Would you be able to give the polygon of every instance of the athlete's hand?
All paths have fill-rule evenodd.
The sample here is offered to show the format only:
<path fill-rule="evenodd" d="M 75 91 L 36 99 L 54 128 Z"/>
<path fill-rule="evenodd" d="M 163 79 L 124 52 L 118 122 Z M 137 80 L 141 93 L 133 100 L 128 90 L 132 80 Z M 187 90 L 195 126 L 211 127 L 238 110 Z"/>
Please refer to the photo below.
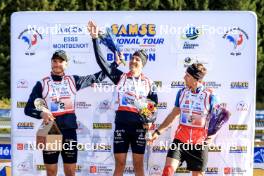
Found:
<path fill-rule="evenodd" d="M 119 55 L 118 52 L 115 52 L 115 59 L 116 57 L 115 62 L 119 65 L 123 62 L 120 60 L 122 60 L 124 56 L 123 57 L 123 53 L 122 51 Z"/>
<path fill-rule="evenodd" d="M 145 123 L 147 124 L 143 124 L 143 128 L 149 130 L 150 130 L 153 124 L 154 123 Z"/>
<path fill-rule="evenodd" d="M 43 120 L 45 124 L 47 124 L 51 121 L 54 121 L 55 119 L 55 117 L 49 112 L 43 112 L 45 111 L 41 112 L 41 114 L 40 115 Z"/>
<path fill-rule="evenodd" d="M 152 135 L 151 139 L 150 139 L 147 141 L 147 145 L 152 145 L 154 141 L 158 138 L 159 135 L 155 132 L 153 132 Z"/>
<path fill-rule="evenodd" d="M 99 31 L 98 27 L 95 22 L 91 21 L 89 21 L 87 27 L 88 30 L 90 34 L 93 39 L 98 38 L 98 35 Z"/>
<path fill-rule="evenodd" d="M 211 135 L 213 136 L 209 136 L 205 139 L 205 143 L 209 145 L 213 145 L 214 141 L 213 143 L 215 136 L 216 135 Z"/>

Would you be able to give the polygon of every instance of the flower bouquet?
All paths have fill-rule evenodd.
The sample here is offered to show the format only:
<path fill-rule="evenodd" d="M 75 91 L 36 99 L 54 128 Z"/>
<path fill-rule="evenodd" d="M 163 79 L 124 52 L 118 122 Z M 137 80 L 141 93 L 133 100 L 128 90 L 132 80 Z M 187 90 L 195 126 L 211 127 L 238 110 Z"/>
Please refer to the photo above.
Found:
<path fill-rule="evenodd" d="M 212 111 L 209 123 L 208 132 L 208 136 L 216 134 L 220 129 L 229 119 L 231 115 L 231 113 L 224 107 L 220 105 L 218 105 L 218 106 L 214 108 L 213 113 Z"/>
<path fill-rule="evenodd" d="M 137 107 L 140 117 L 140 121 L 142 122 L 145 127 L 147 131 L 146 132 L 145 138 L 146 140 L 150 140 L 152 136 L 152 133 L 149 131 L 151 126 L 155 121 L 157 117 L 157 112 L 156 103 L 148 99 L 142 100 L 142 99 L 135 102 L 135 106 Z"/>

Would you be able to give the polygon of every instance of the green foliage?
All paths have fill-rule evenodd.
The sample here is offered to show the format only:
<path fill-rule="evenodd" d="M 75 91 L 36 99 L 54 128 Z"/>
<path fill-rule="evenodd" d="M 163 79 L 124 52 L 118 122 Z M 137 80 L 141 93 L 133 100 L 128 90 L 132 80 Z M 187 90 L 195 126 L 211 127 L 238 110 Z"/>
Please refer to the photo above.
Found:
<path fill-rule="evenodd" d="M 1 98 L 0 101 L 0 109 L 10 109 L 11 107 L 11 99 L 7 98 Z"/>
<path fill-rule="evenodd" d="M 260 110 L 264 109 L 264 103 L 257 102 L 256 105 L 256 109 L 259 110 Z"/>
<path fill-rule="evenodd" d="M 10 17 L 13 12 L 20 11 L 76 11 L 81 10 L 83 11 L 88 10 L 92 11 L 97 10 L 246 10 L 253 11 L 257 14 L 258 20 L 258 45 L 257 52 L 258 50 L 257 61 L 257 101 L 264 103 L 264 53 L 263 49 L 264 45 L 264 38 L 263 40 L 264 32 L 264 0 L 39 0 L 35 1 L 29 0 L 1 0 L 0 3 L 0 54 L 0 97 L 10 97 Z"/>

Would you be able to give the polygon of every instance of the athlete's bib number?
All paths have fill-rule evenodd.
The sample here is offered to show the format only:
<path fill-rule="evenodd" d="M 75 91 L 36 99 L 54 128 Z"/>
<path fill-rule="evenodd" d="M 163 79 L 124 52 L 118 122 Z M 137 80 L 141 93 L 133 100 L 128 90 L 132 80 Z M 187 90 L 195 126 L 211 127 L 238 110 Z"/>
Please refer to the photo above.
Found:
<path fill-rule="evenodd" d="M 71 109 L 73 109 L 72 103 L 70 99 L 63 99 L 58 102 L 54 102 L 56 101 L 51 102 L 51 112 L 61 112 Z"/>

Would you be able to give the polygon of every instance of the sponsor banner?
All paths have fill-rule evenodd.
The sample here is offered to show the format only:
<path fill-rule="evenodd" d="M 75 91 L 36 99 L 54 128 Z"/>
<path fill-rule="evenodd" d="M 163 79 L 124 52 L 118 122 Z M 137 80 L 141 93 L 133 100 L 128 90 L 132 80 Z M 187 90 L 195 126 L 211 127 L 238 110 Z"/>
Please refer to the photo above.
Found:
<path fill-rule="evenodd" d="M 157 88 L 158 100 L 157 108 L 158 112 L 156 121 L 149 130 L 153 131 L 160 125 L 175 106 L 175 100 L 178 91 L 186 86 L 184 78 L 187 67 L 192 64 L 201 63 L 207 68 L 207 74 L 204 78 L 203 85 L 215 93 L 222 104 L 229 108 L 232 114 L 228 123 L 223 126 L 215 140 L 215 146 L 209 148 L 209 164 L 206 170 L 206 175 L 228 175 L 241 174 L 252 176 L 253 161 L 246 160 L 244 156 L 253 158 L 252 146 L 254 138 L 256 76 L 256 19 L 251 12 L 172 12 L 168 11 L 160 12 L 110 12 L 17 12 L 12 15 L 11 26 L 11 46 L 12 66 L 11 70 L 12 78 L 11 82 L 12 108 L 12 154 L 17 157 L 12 161 L 13 175 L 46 175 L 41 151 L 34 149 L 36 132 L 42 121 L 25 115 L 24 111 L 27 101 L 36 82 L 50 74 L 50 59 L 54 51 L 60 49 L 65 50 L 70 60 L 65 74 L 82 76 L 91 75 L 102 70 L 97 63 L 95 58 L 92 40 L 87 30 L 87 21 L 94 20 L 102 32 L 109 28 L 115 36 L 115 40 L 123 53 L 127 66 L 120 65 L 118 69 L 123 72 L 129 72 L 129 62 L 133 53 L 139 49 L 145 50 L 147 54 L 147 63 L 142 72 L 153 81 Z M 76 94 L 74 104 L 78 127 L 77 131 L 79 147 L 76 175 L 112 175 L 114 171 L 113 138 L 115 127 L 115 116 L 118 105 L 115 90 L 115 84 L 107 77 L 100 82 L 97 81 L 89 87 L 81 88 Z M 179 121 L 179 117 L 177 117 L 170 128 L 164 132 L 152 146 L 147 146 L 144 158 L 145 175 L 161 175 L 169 145 L 174 137 Z M 115 55 L 99 41 L 102 53 L 107 63 L 111 64 L 115 59 Z M 124 175 L 135 175 L 131 155 L 131 148 L 129 154 L 126 165 Z M 183 175 L 189 175 L 186 164 L 177 169 L 176 174 Z M 63 175 L 63 164 L 60 156 L 58 175 Z M 255 159 L 260 162 L 261 150 L 257 150 Z M 261 126 L 263 117 L 258 117 L 255 122 Z M 0 116 L 10 116 L 7 112 L 0 111 Z M 8 153 L 6 148 L 2 148 L 2 154 Z M 143 130 L 138 137 L 144 138 Z M 263 132 L 258 128 L 257 135 Z M 244 138 L 246 143 L 237 140 Z M 190 101 L 187 106 L 192 106 Z M 81 81 L 87 78 L 81 77 Z M 29 145 L 28 141 L 34 143 Z M 163 145 L 166 141 L 169 144 Z"/>

